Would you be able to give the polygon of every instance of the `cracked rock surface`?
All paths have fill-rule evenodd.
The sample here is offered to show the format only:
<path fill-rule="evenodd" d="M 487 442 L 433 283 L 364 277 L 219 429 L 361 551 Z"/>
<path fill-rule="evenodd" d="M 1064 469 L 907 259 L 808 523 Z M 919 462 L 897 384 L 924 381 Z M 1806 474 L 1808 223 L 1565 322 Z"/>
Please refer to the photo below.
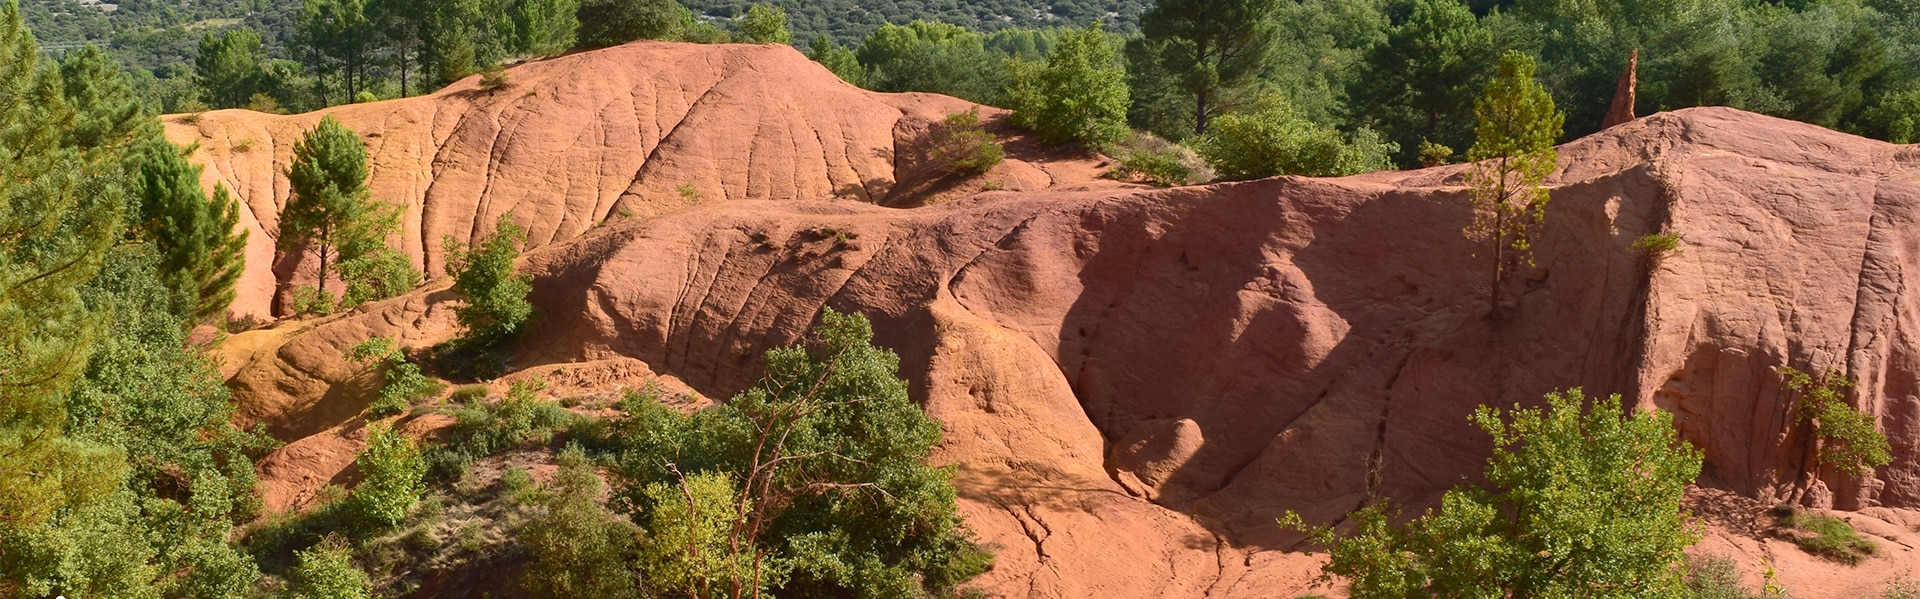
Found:
<path fill-rule="evenodd" d="M 1625 396 L 1632 407 L 1672 411 L 1683 437 L 1707 454 L 1701 486 L 1764 508 L 1802 481 L 1806 440 L 1772 366 L 1839 370 L 1861 383 L 1853 399 L 1892 437 L 1896 460 L 1863 483 L 1816 471 L 1814 504 L 1887 526 L 1861 528 L 1888 541 L 1887 564 L 1857 568 L 1778 556 L 1780 545 L 1711 519 L 1708 544 L 1754 568 L 1765 555 L 1799 597 L 1864 597 L 1915 562 L 1911 524 L 1920 516 L 1920 290 L 1906 284 L 1920 264 L 1920 151 L 1734 110 L 1707 107 L 1653 115 L 1564 145 L 1533 267 L 1518 273 L 1498 317 L 1488 317 L 1486 263 L 1460 235 L 1470 218 L 1460 166 L 1329 179 L 1288 178 L 1161 190 L 1068 187 L 976 193 L 912 209 L 832 189 L 888 170 L 836 145 L 824 162 L 722 162 L 654 176 L 700 145 L 737 142 L 666 125 L 721 87 L 644 80 L 665 97 L 646 109 L 624 105 L 589 113 L 671 132 L 617 157 L 586 151 L 525 168 L 567 171 L 514 197 L 469 193 L 436 205 L 440 179 L 420 179 L 431 218 L 409 220 L 409 240 L 471 230 L 506 209 L 552 215 L 522 269 L 534 275 L 536 316 L 513 367 L 620 363 L 595 382 L 633 386 L 664 377 L 708 397 L 726 397 L 754 381 L 761 351 L 796 341 L 825 306 L 871 317 L 879 343 L 898 351 L 914 397 L 946 426 L 935 461 L 954 465 L 965 516 L 999 558 L 980 585 L 1007 597 L 1273 597 L 1308 592 L 1319 562 L 1272 520 L 1288 509 L 1322 523 L 1386 497 L 1416 509 L 1481 470 L 1490 442 L 1466 421 L 1475 405 L 1537 405 L 1542 393 L 1575 386 Z M 443 282 L 345 315 L 237 335 L 228 365 L 246 417 L 290 438 L 336 432 L 362 405 L 340 351 L 368 335 L 403 335 L 403 346 L 426 346 L 451 334 Z M 885 120 L 885 125 L 841 124 L 875 148 L 889 145 L 902 108 L 877 100 L 869 116 L 836 104 L 832 118 Z M 683 180 L 703 182 L 729 201 L 665 210 L 649 199 Z M 1668 231 L 1682 235 L 1681 252 L 1655 263 L 1629 250 L 1640 235 Z M 635 160 L 649 157 L 575 196 L 579 163 Z M 498 158 L 460 163 L 476 181 L 540 160 Z M 456 136 L 463 118 L 428 114 L 406 123 Z M 804 131 L 790 115 L 757 117 L 746 131 Z M 272 216 L 272 186 L 250 178 L 253 214 Z M 581 233 L 616 205 L 634 205 L 640 216 Z M 950 100 L 903 95 L 881 98 L 926 107 Z M 581 132 L 612 127 L 583 117 Z M 752 147 L 797 147 L 771 138 Z"/>

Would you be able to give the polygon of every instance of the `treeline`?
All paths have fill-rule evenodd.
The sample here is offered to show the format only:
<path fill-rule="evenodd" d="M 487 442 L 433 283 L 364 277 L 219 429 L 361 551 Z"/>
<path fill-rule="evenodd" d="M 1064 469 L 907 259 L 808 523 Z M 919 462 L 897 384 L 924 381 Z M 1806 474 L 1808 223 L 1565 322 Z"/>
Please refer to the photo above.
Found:
<path fill-rule="evenodd" d="M 1472 140 L 1474 100 L 1495 74 L 1501 54 L 1514 49 L 1537 59 L 1540 78 L 1567 115 L 1563 141 L 1598 131 L 1629 56 L 1639 51 L 1637 114 L 1702 105 L 1726 105 L 1896 142 L 1916 141 L 1920 110 L 1920 12 L 1895 0 L 1835 0 L 1801 3 L 1701 0 L 1675 2 L 1522 0 L 1477 8 L 1459 0 L 1164 0 L 1140 18 L 1140 35 L 1108 36 L 1115 51 L 1096 57 L 1109 62 L 1093 66 L 1124 70 L 1125 89 L 1073 86 L 1061 88 L 1075 105 L 1098 105 L 1093 96 L 1125 94 L 1124 125 L 1203 151 L 1247 144 L 1297 157 L 1261 168 L 1215 160 L 1212 166 L 1231 178 L 1283 173 L 1342 174 L 1380 165 L 1378 155 L 1401 167 L 1458 161 Z M 1033 60 L 994 43 L 1013 32 L 979 33 L 940 23 L 920 22 L 884 27 L 849 49 L 816 39 L 810 55 L 848 80 L 876 90 L 937 92 L 1021 110 L 1023 73 L 1034 72 Z M 1169 148 L 1162 140 L 1123 143 L 1127 147 Z"/>

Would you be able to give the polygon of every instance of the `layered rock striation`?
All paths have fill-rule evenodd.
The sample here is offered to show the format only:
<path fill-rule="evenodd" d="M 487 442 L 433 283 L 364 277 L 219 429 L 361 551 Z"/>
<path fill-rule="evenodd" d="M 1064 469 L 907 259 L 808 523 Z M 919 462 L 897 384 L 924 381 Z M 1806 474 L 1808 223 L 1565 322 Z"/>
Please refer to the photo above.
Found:
<path fill-rule="evenodd" d="M 987 192 L 910 210 L 880 206 L 868 181 L 894 158 L 867 166 L 845 146 L 780 154 L 828 159 L 706 161 L 703 144 L 739 143 L 724 133 L 755 131 L 748 147 L 808 148 L 797 119 L 875 119 L 889 124 L 842 124 L 846 137 L 885 147 L 908 109 L 881 102 L 865 113 L 839 106 L 823 115 L 795 98 L 706 132 L 666 134 L 615 177 L 609 146 L 542 145 L 565 158 L 474 159 L 415 180 L 428 208 L 409 223 L 409 239 L 467 232 L 502 211 L 549 215 L 522 270 L 534 274 L 536 317 L 516 351 L 515 369 L 597 368 L 599 384 L 635 386 L 663 376 L 709 397 L 724 397 L 754 382 L 762 351 L 799 340 L 823 307 L 869 315 L 880 343 L 898 351 L 914 396 L 947 427 L 936 461 L 953 465 L 968 521 L 1000 556 L 981 584 L 997 595 L 1027 597 L 1263 597 L 1306 590 L 1318 562 L 1272 520 L 1288 509 L 1322 522 L 1381 499 L 1416 507 L 1480 471 L 1490 441 L 1466 420 L 1476 405 L 1537 404 L 1542 393 L 1577 386 L 1673 413 L 1682 436 L 1707 455 L 1702 485 L 1763 502 L 1800 494 L 1814 506 L 1873 511 L 1892 521 L 1920 504 L 1920 292 L 1907 283 L 1920 273 L 1920 151 L 1729 109 L 1692 109 L 1643 117 L 1563 146 L 1533 266 L 1518 273 L 1499 316 L 1487 311 L 1488 264 L 1460 234 L 1471 218 L 1460 166 L 1332 179 L 1287 178 L 1161 190 L 1096 189 Z M 444 283 L 334 318 L 241 335 L 229 369 L 246 417 L 288 438 L 339 434 L 366 402 L 339 353 L 369 335 L 401 335 L 404 345 L 426 346 L 451 334 Z M 1810 466 L 1807 432 L 1772 367 L 1839 371 L 1860 382 L 1851 401 L 1875 416 L 1894 443 L 1895 462 L 1858 482 Z M 651 199 L 685 179 L 734 201 L 666 211 Z M 1655 259 L 1632 250 L 1639 237 L 1677 232 L 1679 253 Z M 625 105 L 582 114 L 628 124 L 658 122 Z M 664 104 L 703 106 L 678 87 L 645 79 Z M 273 206 L 263 188 L 242 196 L 265 221 Z M 637 217 L 587 229 L 618 206 L 631 206 Z M 1872 590 L 1851 582 L 1809 590 L 1815 595 Z M 615 125 L 582 121 L 566 141 Z M 918 106 L 950 101 L 921 96 L 883 96 Z M 683 52 L 647 44 L 630 52 Z"/>

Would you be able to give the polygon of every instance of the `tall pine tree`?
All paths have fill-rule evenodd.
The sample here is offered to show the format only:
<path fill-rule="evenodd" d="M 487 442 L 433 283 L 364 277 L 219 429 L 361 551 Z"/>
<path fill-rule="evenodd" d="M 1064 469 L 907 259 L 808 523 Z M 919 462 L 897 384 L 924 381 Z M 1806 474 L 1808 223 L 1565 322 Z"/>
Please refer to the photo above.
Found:
<path fill-rule="evenodd" d="M 1278 0 L 1159 0 L 1154 7 L 1142 16 L 1140 50 L 1133 53 L 1140 77 L 1172 78 L 1191 102 L 1195 133 L 1206 133 L 1209 119 L 1231 105 L 1236 95 L 1253 82 L 1274 52 L 1277 25 L 1273 22 Z"/>
<path fill-rule="evenodd" d="M 1564 117 L 1542 84 L 1535 80 L 1535 62 L 1529 55 L 1513 50 L 1502 55 L 1499 72 L 1474 107 L 1477 118 L 1476 139 L 1467 156 L 1474 164 L 1467 174 L 1475 218 L 1464 232 L 1469 239 L 1485 246 L 1492 260 L 1490 314 L 1499 315 L 1502 281 L 1523 262 L 1530 264 L 1534 232 L 1544 220 L 1549 193 L 1541 185 L 1557 164 L 1557 153 L 1552 144 L 1561 135 Z"/>
<path fill-rule="evenodd" d="M 246 231 L 236 229 L 239 207 L 229 196 L 225 186 L 217 186 L 211 202 L 199 185 L 201 167 L 189 163 L 175 147 L 163 141 L 156 140 L 143 148 L 135 191 L 139 198 L 144 222 L 161 255 L 161 274 L 168 287 L 191 304 L 188 316 L 196 323 L 223 313 L 234 297 L 234 287 L 243 268 Z"/>
<path fill-rule="evenodd" d="M 1387 42 L 1373 47 L 1349 89 L 1351 97 L 1367 99 L 1354 105 L 1364 123 L 1401 147 L 1400 164 L 1412 165 L 1422 142 L 1438 143 L 1451 149 L 1465 148 L 1471 141 L 1474 98 L 1492 76 L 1497 57 L 1493 35 L 1460 0 L 1414 0 L 1407 20 L 1387 30 Z"/>

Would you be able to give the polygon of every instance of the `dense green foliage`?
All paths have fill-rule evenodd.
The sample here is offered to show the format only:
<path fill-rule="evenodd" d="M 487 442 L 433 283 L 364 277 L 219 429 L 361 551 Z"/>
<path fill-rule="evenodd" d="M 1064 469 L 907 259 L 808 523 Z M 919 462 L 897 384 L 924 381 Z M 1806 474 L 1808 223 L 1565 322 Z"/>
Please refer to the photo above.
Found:
<path fill-rule="evenodd" d="M 558 468 L 551 483 L 540 488 L 531 501 L 540 511 L 521 531 L 519 539 L 532 558 L 520 583 L 530 594 L 543 599 L 570 599 L 580 597 L 638 597 L 639 577 L 630 567 L 642 532 L 629 521 L 603 507 L 599 500 L 606 486 L 585 454 L 576 447 L 570 447 L 558 455 Z"/>
<path fill-rule="evenodd" d="M 1474 164 L 1467 174 L 1475 220 L 1462 232 L 1491 256 L 1490 313 L 1499 314 L 1502 282 L 1521 264 L 1531 264 L 1531 244 L 1536 231 L 1544 221 L 1549 194 L 1541 185 L 1556 166 L 1558 154 L 1552 145 L 1561 132 L 1564 118 L 1543 86 L 1534 79 L 1535 60 L 1521 52 L 1509 51 L 1502 58 L 1498 75 L 1489 83 L 1482 97 L 1475 102 L 1476 127 L 1474 143 L 1467 156 Z"/>
<path fill-rule="evenodd" d="M 278 244 L 281 251 L 313 254 L 317 260 L 317 290 L 321 313 L 334 304 L 326 285 L 335 276 L 346 285 L 340 304 L 350 307 L 364 301 L 391 297 L 415 287 L 420 277 L 406 257 L 386 244 L 386 238 L 399 229 L 399 207 L 372 199 L 367 189 L 367 157 L 364 143 L 332 117 L 325 117 L 295 145 L 293 162 L 286 173 L 292 195 L 280 216 Z"/>
<path fill-rule="evenodd" d="M 162 256 L 161 274 L 168 287 L 193 303 L 188 315 L 197 323 L 223 314 L 234 297 L 236 284 L 242 270 L 247 231 L 237 230 L 238 204 L 229 197 L 223 184 L 217 186 L 210 200 L 200 186 L 201 167 L 189 163 L 179 150 L 170 144 L 149 143 L 141 151 L 139 173 L 134 186 L 146 231 Z"/>
<path fill-rule="evenodd" d="M 200 303 L 199 288 L 173 288 L 166 281 L 178 281 L 179 237 L 164 251 L 154 232 L 186 230 L 142 221 L 148 207 L 140 178 L 150 152 L 174 155 L 110 58 L 90 48 L 70 53 L 58 63 L 41 59 L 16 3 L 0 3 L 0 454 L 0 576 L 0 596 L 243 597 L 258 576 L 254 563 L 225 543 L 233 522 L 258 512 L 252 461 L 264 447 L 259 438 L 233 429 L 228 393 L 212 366 L 185 342 Z M 180 213 L 209 209 L 175 199 Z"/>
<path fill-rule="evenodd" d="M 546 443 L 557 432 L 575 423 L 578 418 L 555 402 L 540 399 L 537 395 L 538 388 L 531 383 L 515 382 L 504 398 L 491 402 L 480 400 L 470 404 L 456 406 L 450 411 L 455 423 L 444 435 L 442 442 L 431 446 L 424 452 L 429 474 L 434 479 L 444 481 L 457 480 L 473 461 L 531 443 Z"/>
<path fill-rule="evenodd" d="M 578 10 L 578 20 L 580 24 L 579 43 L 588 47 L 605 47 L 640 39 L 674 39 L 681 29 L 684 9 L 672 0 L 581 0 Z"/>
<path fill-rule="evenodd" d="M 1102 147 L 1119 141 L 1128 135 L 1126 116 L 1130 101 L 1123 71 L 1112 43 L 1097 21 L 1085 29 L 1065 32 L 1050 49 L 1044 64 L 1013 68 L 1007 100 L 1014 111 L 1012 122 L 1033 129 L 1048 143 L 1080 142 L 1092 147 Z"/>
<path fill-rule="evenodd" d="M 424 375 L 419 365 L 410 361 L 391 339 L 377 337 L 358 344 L 348 352 L 346 358 L 362 365 L 367 374 L 379 382 L 375 398 L 368 406 L 368 417 L 380 418 L 401 413 L 421 401 L 433 397 L 445 389 L 445 385 Z"/>
<path fill-rule="evenodd" d="M 338 539 L 331 539 L 297 553 L 297 563 L 292 572 L 294 598 L 299 599 L 368 599 L 371 595 L 371 583 L 367 575 L 353 564 L 351 552 L 344 542 Z"/>
<path fill-rule="evenodd" d="M 363 479 L 353 490 L 350 501 L 351 509 L 366 522 L 389 526 L 400 524 L 425 490 L 424 483 L 426 464 L 413 440 L 385 424 L 373 424 L 367 428 L 367 443 L 354 462 Z"/>
<path fill-rule="evenodd" d="M 1356 527 L 1344 534 L 1327 527 L 1313 530 L 1313 538 L 1331 554 L 1324 571 L 1350 579 L 1355 599 L 1425 597 L 1560 597 L 1631 598 L 1679 596 L 1684 590 L 1681 551 L 1695 540 L 1680 504 L 1686 488 L 1701 471 L 1701 453 L 1677 439 L 1669 413 L 1623 411 L 1618 395 L 1589 403 L 1579 389 L 1548 395 L 1546 409 L 1515 409 L 1508 413 L 1482 406 L 1471 420 L 1493 438 L 1495 450 L 1487 465 L 1485 487 L 1462 485 L 1446 493 L 1440 506 L 1405 524 L 1392 524 L 1393 513 L 1377 504 L 1350 515 Z M 1297 515 L 1289 515 L 1286 524 L 1300 525 Z"/>
<path fill-rule="evenodd" d="M 1836 517 L 1813 513 L 1786 506 L 1777 509 L 1779 527 L 1790 532 L 1784 536 L 1809 553 L 1851 565 L 1856 565 L 1878 553 L 1878 544 L 1862 536 L 1846 521 Z"/>
<path fill-rule="evenodd" d="M 1214 167 L 1223 180 L 1242 180 L 1283 175 L 1340 176 L 1391 168 L 1391 157 L 1397 148 L 1393 144 L 1381 142 L 1376 134 L 1365 128 L 1349 134 L 1312 122 L 1285 100 L 1276 96 L 1268 96 L 1251 109 L 1224 115 L 1216 120 L 1208 132 L 1191 140 L 1190 145 Z"/>
<path fill-rule="evenodd" d="M 1235 95 L 1248 90 L 1275 51 L 1277 0 L 1161 0 L 1141 18 L 1142 36 L 1129 51 L 1140 77 L 1162 77 L 1172 82 L 1192 108 L 1194 133 L 1206 133 L 1209 120 L 1220 113 L 1223 106 L 1231 106 Z"/>
<path fill-rule="evenodd" d="M 899 360 L 892 352 L 870 346 L 871 328 L 864 317 L 825 312 L 808 345 L 770 350 L 763 381 L 720 406 L 684 415 L 643 396 L 632 396 L 620 405 L 626 416 L 609 424 L 596 442 L 614 459 L 618 497 L 652 535 L 642 548 L 643 569 L 670 588 L 752 589 L 756 581 L 787 596 L 904 597 L 947 590 L 986 567 L 988 557 L 973 546 L 956 513 L 949 471 L 924 465 L 925 457 L 940 437 L 940 427 L 907 398 L 905 383 L 895 376 Z"/>
<path fill-rule="evenodd" d="M 1358 121 L 1380 132 L 1401 149 L 1399 164 L 1411 166 L 1420 161 L 1415 153 L 1425 141 L 1452 148 L 1469 147 L 1474 120 L 1473 99 L 1490 81 L 1496 60 L 1494 34 L 1459 0 L 1411 0 L 1411 11 L 1405 21 L 1387 29 L 1385 42 L 1371 47 L 1351 82 L 1350 96 L 1372 100 L 1356 107 Z M 1426 161 L 1439 162 L 1450 156 L 1431 155 Z"/>
<path fill-rule="evenodd" d="M 788 28 L 788 18 L 784 8 L 755 3 L 742 18 L 739 25 L 743 41 L 754 43 L 770 43 L 787 44 L 792 42 L 792 35 Z"/>
<path fill-rule="evenodd" d="M 992 134 L 984 130 L 980 121 L 977 108 L 964 113 L 956 113 L 945 118 L 932 134 L 932 146 L 928 153 L 932 160 L 955 173 L 968 174 L 984 173 L 1004 159 L 1004 148 L 994 140 Z"/>
<path fill-rule="evenodd" d="M 483 345 L 491 345 L 511 340 L 531 316 L 533 308 L 526 298 L 531 291 L 531 275 L 516 274 L 515 263 L 520 254 L 520 246 L 526 242 L 526 230 L 513 221 L 511 212 L 500 216 L 491 235 L 472 249 L 449 237 L 442 240 L 446 261 L 446 273 L 455 279 L 452 290 L 464 298 L 467 303 L 454 309 L 457 319 L 466 331 L 465 338 Z"/>
<path fill-rule="evenodd" d="M 1799 422 L 1812 427 L 1818 448 L 1816 464 L 1808 464 L 1809 469 L 1821 464 L 1847 476 L 1858 478 L 1866 475 L 1875 468 L 1889 464 L 1891 460 L 1891 446 L 1886 436 L 1877 429 L 1874 416 L 1850 405 L 1846 400 L 1854 384 L 1836 371 L 1816 376 L 1785 366 L 1775 368 L 1789 390 L 1799 394 Z"/>

